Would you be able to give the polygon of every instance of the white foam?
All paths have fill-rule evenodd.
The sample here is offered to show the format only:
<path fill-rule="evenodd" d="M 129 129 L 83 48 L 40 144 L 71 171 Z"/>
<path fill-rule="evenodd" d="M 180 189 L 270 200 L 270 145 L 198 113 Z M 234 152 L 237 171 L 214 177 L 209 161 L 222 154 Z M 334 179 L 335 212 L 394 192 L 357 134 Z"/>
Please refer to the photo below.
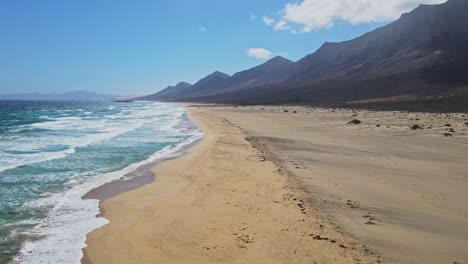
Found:
<path fill-rule="evenodd" d="M 30 141 L 23 141 L 26 139 L 17 139 L 21 141 L 12 141 L 0 144 L 0 147 L 5 150 L 26 151 L 33 151 L 55 145 L 60 144 L 66 144 L 69 149 L 53 152 L 44 152 L 16 155 L 5 154 L 0 152 L 0 172 L 13 169 L 24 166 L 64 158 L 69 154 L 73 154 L 78 147 L 84 147 L 119 136 L 137 129 L 144 125 L 157 121 L 165 121 L 165 125 L 160 125 L 162 129 L 168 129 L 176 123 L 184 113 L 184 109 L 171 107 L 156 103 L 140 109 L 131 109 L 126 116 L 120 116 L 120 120 L 116 121 L 117 117 L 115 115 L 111 115 L 97 119 L 84 119 L 80 117 L 66 117 L 56 118 L 52 121 L 33 124 L 29 127 L 51 130 L 62 131 L 77 131 L 95 133 L 79 137 L 70 136 L 66 137 L 62 135 L 45 139 Z M 165 120 L 164 115 L 169 115 Z"/>
<path fill-rule="evenodd" d="M 70 181 L 68 185 L 69 188 L 64 192 L 52 194 L 48 193 L 41 198 L 30 203 L 24 206 L 35 208 L 51 208 L 47 217 L 28 234 L 35 237 L 43 237 L 42 239 L 26 242 L 23 246 L 19 254 L 14 261 L 16 263 L 32 263 L 36 264 L 55 263 L 80 263 L 82 256 L 82 249 L 86 246 L 85 242 L 86 236 L 91 231 L 108 223 L 106 219 L 101 217 L 97 218 L 95 217 L 99 212 L 99 201 L 91 199 L 87 200 L 80 198 L 93 189 L 104 184 L 120 178 L 141 166 L 162 158 L 177 154 L 186 146 L 201 138 L 204 135 L 196 129 L 190 138 L 173 147 L 167 147 L 157 152 L 147 159 L 137 163 L 132 164 L 122 170 L 92 177 L 84 181 L 78 183 L 76 179 Z"/>
<path fill-rule="evenodd" d="M 0 172 L 9 170 L 28 165 L 38 163 L 44 162 L 52 160 L 59 159 L 66 157 L 66 156 L 75 152 L 75 149 L 68 149 L 63 151 L 57 152 L 45 152 L 30 154 L 23 154 L 19 157 L 10 158 L 5 155 L 0 155 L 2 162 L 8 163 L 16 163 L 9 165 L 4 165 L 0 167 Z M 8 161 L 11 160 L 11 162 Z"/>

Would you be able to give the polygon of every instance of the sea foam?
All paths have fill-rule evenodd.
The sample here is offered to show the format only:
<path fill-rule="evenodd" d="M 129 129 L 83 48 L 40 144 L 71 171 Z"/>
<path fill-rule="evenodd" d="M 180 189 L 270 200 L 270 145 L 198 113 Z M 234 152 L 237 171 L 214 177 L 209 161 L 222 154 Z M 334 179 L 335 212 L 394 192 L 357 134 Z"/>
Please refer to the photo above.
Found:
<path fill-rule="evenodd" d="M 59 136 L 50 136 L 41 140 L 25 138 L 16 138 L 6 143 L 0 144 L 4 150 L 27 151 L 32 152 L 42 148 L 62 143 L 67 145 L 68 149 L 57 151 L 45 151 L 14 156 L 7 153 L 0 153 L 0 172 L 38 163 L 65 158 L 66 156 L 75 152 L 76 148 L 88 146 L 102 141 L 111 139 L 120 135 L 130 132 L 156 120 L 164 121 L 163 116 L 166 112 L 160 112 L 155 116 L 153 106 L 135 111 L 129 110 L 126 116 L 116 115 L 110 115 L 102 117 L 90 119 L 86 119 L 82 117 L 64 117 L 56 118 L 50 121 L 33 124 L 26 128 L 21 129 L 38 129 L 56 131 L 62 132 Z M 181 114 L 176 114 L 168 118 L 165 126 L 170 127 L 181 117 Z M 89 134 L 79 137 L 75 136 L 76 131 Z M 69 132 L 69 136 L 64 136 L 63 132 Z M 115 109 L 113 106 L 108 109 Z"/>
<path fill-rule="evenodd" d="M 108 223 L 106 219 L 102 217 L 95 217 L 99 212 L 99 201 L 92 199 L 81 199 L 84 195 L 93 189 L 104 184 L 121 178 L 141 166 L 155 161 L 162 158 L 166 158 L 177 154 L 186 146 L 201 138 L 204 135 L 194 128 L 190 130 L 190 137 L 186 140 L 176 145 L 168 146 L 157 152 L 145 160 L 140 162 L 134 163 L 121 170 L 94 176 L 82 181 L 75 179 L 69 181 L 64 191 L 57 193 L 49 193 L 43 197 L 28 203 L 24 206 L 32 209 L 43 208 L 48 208 L 48 215 L 32 230 L 27 234 L 38 239 L 28 241 L 24 243 L 19 255 L 13 260 L 17 263 L 33 263 L 37 264 L 48 263 L 80 263 L 82 256 L 82 249 L 86 246 L 85 242 L 86 236 L 91 231 Z M 183 113 L 167 121 L 168 129 L 172 129 L 172 133 L 188 133 L 186 129 L 178 129 L 177 125 L 182 122 L 188 122 L 183 117 Z M 126 130 L 131 129 L 135 128 L 126 128 Z M 140 113 L 143 115 L 148 113 Z M 109 137 L 109 134 L 104 137 Z"/>

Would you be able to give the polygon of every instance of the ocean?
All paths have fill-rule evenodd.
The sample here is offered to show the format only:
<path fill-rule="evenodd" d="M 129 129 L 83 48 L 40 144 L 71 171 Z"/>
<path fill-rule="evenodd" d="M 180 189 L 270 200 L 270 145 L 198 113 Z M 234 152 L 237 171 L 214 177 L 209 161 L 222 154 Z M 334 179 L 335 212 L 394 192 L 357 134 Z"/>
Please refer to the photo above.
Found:
<path fill-rule="evenodd" d="M 85 102 L 0 101 L 0 263 L 79 263 L 82 255 L 81 249 L 85 246 L 85 235 L 94 229 L 106 224 L 107 219 L 94 217 L 99 213 L 98 200 L 85 200 L 80 198 L 94 188 L 117 179 L 143 165 L 179 151 L 182 147 L 199 139 L 202 135 L 188 119 L 185 108 L 179 105 L 150 102 L 117 103 Z"/>

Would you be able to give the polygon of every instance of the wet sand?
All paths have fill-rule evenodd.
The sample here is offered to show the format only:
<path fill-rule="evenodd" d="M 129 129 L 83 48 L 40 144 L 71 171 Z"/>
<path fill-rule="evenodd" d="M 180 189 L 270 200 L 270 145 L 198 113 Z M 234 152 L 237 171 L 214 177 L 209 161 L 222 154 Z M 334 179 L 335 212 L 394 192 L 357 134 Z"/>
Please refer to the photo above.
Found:
<path fill-rule="evenodd" d="M 152 169 L 162 162 L 177 158 L 182 156 L 186 154 L 186 150 L 195 145 L 199 140 L 195 140 L 194 142 L 189 144 L 185 146 L 175 153 L 172 153 L 165 157 L 143 165 L 139 167 L 135 170 L 125 175 L 119 179 L 105 184 L 98 187 L 92 190 L 82 197 L 85 199 L 96 199 L 102 202 L 117 195 L 121 193 L 127 192 L 138 188 L 144 185 L 151 183 L 155 180 L 155 174 Z"/>

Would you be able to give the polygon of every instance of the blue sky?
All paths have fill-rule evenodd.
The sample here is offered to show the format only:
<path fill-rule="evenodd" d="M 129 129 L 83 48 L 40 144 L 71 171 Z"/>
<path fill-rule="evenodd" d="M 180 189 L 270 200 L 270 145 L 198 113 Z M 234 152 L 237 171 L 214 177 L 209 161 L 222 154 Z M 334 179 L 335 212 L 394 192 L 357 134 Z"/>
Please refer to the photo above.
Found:
<path fill-rule="evenodd" d="M 231 74 L 266 61 L 247 55 L 250 48 L 260 48 L 272 52 L 270 56 L 282 55 L 292 60 L 297 60 L 314 51 L 325 41 L 340 41 L 353 38 L 396 19 L 400 12 L 414 7 L 416 0 L 388 0 L 384 2 L 395 2 L 393 13 L 386 11 L 376 11 L 375 7 L 362 10 L 362 6 L 344 7 L 352 11 L 343 12 L 326 5 L 334 1 L 314 0 L 293 1 L 289 0 L 239 0 L 235 1 L 205 0 L 196 1 L 190 0 L 140 0 L 136 1 L 106 0 L 55 1 L 47 0 L 0 1 L 0 93 L 47 92 L 61 92 L 75 90 L 84 90 L 116 94 L 145 94 L 153 92 L 180 81 L 194 82 L 216 70 Z M 342 4 L 350 1 L 334 0 Z"/>

